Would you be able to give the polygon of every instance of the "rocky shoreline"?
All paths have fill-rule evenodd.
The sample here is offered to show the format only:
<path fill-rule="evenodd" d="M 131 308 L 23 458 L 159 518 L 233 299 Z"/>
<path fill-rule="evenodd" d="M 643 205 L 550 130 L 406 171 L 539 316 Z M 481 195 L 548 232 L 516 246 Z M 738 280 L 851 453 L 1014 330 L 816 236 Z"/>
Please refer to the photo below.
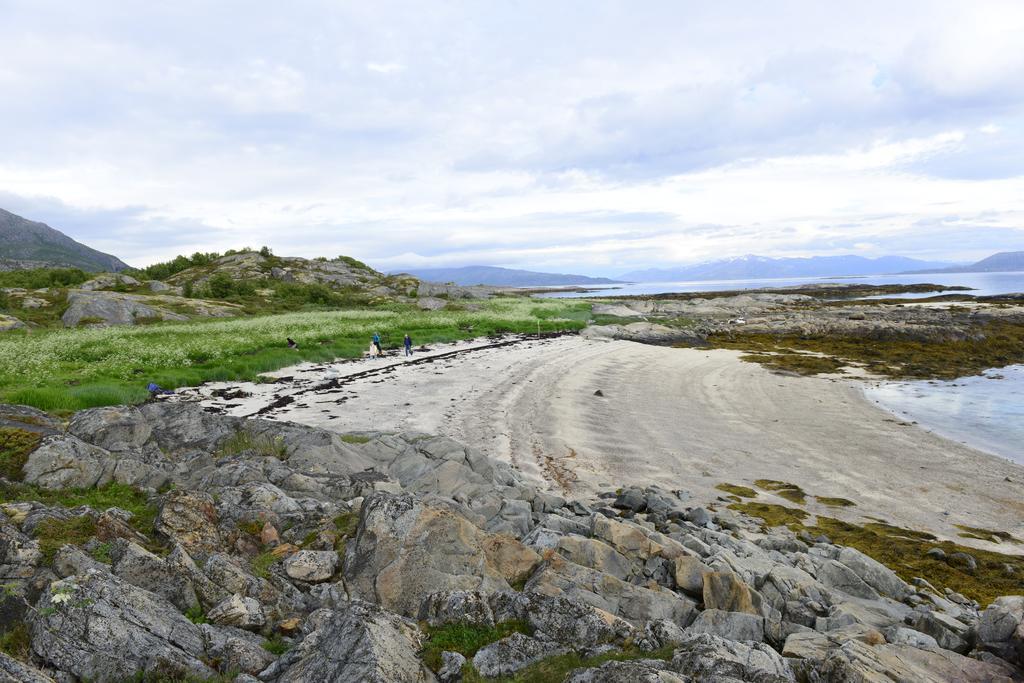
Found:
<path fill-rule="evenodd" d="M 762 520 L 727 509 L 694 506 L 684 488 L 609 488 L 588 499 L 572 500 L 534 487 L 512 469 L 444 437 L 421 434 L 338 434 L 304 426 L 211 414 L 194 405 L 153 403 L 136 408 L 100 408 L 79 412 L 65 426 L 37 411 L 4 407 L 4 425 L 18 424 L 42 439 L 24 458 L 20 482 L 6 481 L 0 521 L 3 631 L 23 635 L 22 660 L 0 655 L 4 681 L 234 680 L 240 682 L 529 680 L 604 681 L 1020 681 L 1024 639 L 1024 597 L 1003 597 L 985 607 L 922 580 L 906 584 L 894 572 L 854 549 L 762 524 Z M 52 496 L 139 486 L 149 511 L 57 505 Z"/>

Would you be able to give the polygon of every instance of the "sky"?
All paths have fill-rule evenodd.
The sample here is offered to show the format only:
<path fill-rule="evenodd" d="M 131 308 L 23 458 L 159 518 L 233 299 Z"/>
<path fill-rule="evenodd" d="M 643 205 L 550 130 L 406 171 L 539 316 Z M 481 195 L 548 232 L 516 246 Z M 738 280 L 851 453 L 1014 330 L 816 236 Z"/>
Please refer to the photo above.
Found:
<path fill-rule="evenodd" d="M 183 253 L 266 245 L 282 256 L 355 256 L 381 269 L 479 264 L 605 275 L 748 254 L 778 256 L 899 254 L 934 260 L 972 261 L 1000 250 L 1024 250 L 1024 2 L 923 0 L 836 2 L 536 1 L 489 2 L 199 1 L 131 2 L 0 1 L 0 207 L 47 224 L 138 267 Z"/>

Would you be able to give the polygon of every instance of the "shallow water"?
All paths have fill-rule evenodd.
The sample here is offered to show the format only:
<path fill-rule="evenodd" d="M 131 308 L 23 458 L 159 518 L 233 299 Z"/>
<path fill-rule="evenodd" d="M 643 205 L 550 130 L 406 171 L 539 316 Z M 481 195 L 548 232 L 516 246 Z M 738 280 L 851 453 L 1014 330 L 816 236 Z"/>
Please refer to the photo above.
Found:
<path fill-rule="evenodd" d="M 1024 465 L 1024 364 L 986 371 L 985 375 L 948 381 L 885 382 L 867 387 L 865 391 L 867 397 L 902 418 L 918 422 L 920 426 L 942 436 L 1003 457 Z"/>
<path fill-rule="evenodd" d="M 612 295 L 640 295 L 675 292 L 722 291 L 828 283 L 899 284 L 929 283 L 942 285 L 971 287 L 974 291 L 962 293 L 978 296 L 1024 292 L 1024 272 L 1006 273 L 941 273 L 906 275 L 884 275 L 817 278 L 811 277 L 764 279 L 645 283 L 628 284 L 619 286 L 602 287 L 599 291 Z M 540 295 L 547 297 L 578 297 L 595 296 L 594 292 L 558 292 Z M 919 298 L 935 295 L 935 292 L 899 295 L 885 295 L 889 297 Z"/>

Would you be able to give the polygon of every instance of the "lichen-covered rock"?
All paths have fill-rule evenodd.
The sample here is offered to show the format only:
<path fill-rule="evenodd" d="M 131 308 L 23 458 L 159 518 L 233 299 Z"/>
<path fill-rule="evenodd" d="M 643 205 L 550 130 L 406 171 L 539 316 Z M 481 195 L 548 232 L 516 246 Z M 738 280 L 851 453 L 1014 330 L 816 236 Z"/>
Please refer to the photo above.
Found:
<path fill-rule="evenodd" d="M 363 502 L 357 535 L 347 546 L 344 568 L 346 583 L 353 597 L 374 601 L 386 608 L 408 616 L 416 616 L 424 599 L 437 590 L 469 590 L 502 591 L 510 588 L 502 572 L 487 555 L 485 545 L 488 535 L 469 520 L 458 506 L 440 499 L 417 500 L 410 496 L 378 493 Z"/>
<path fill-rule="evenodd" d="M 87 443 L 72 435 L 54 435 L 46 438 L 38 448 L 31 453 L 23 469 L 25 483 L 37 485 L 44 489 L 89 488 L 111 483 L 117 460 L 106 450 Z"/>
<path fill-rule="evenodd" d="M 154 301 L 148 296 L 102 291 L 73 291 L 68 294 L 67 301 L 69 305 L 62 317 L 63 324 L 67 327 L 75 327 L 81 324 L 109 326 L 135 324 L 137 319 L 156 319 L 168 321 L 187 321 L 188 317 L 150 304 Z"/>
<path fill-rule="evenodd" d="M 258 630 L 266 624 L 266 618 L 259 602 L 255 599 L 235 594 L 219 603 L 208 612 L 207 617 L 210 621 L 218 625 L 233 626 L 243 629 Z"/>
<path fill-rule="evenodd" d="M 111 452 L 129 452 L 143 449 L 151 437 L 152 427 L 137 408 L 128 406 L 111 406 L 89 409 L 77 412 L 71 419 L 68 426 L 69 433 L 87 442 Z"/>
<path fill-rule="evenodd" d="M 0 683 L 55 683 L 54 679 L 35 668 L 29 665 L 15 659 L 0 651 Z"/>
<path fill-rule="evenodd" d="M 56 581 L 42 596 L 29 618 L 33 654 L 49 666 L 98 683 L 117 682 L 133 678 L 138 672 L 158 672 L 166 676 L 209 678 L 216 674 L 203 661 L 205 654 L 204 642 L 199 630 L 172 605 L 160 597 L 106 573 L 94 573 Z"/>
<path fill-rule="evenodd" d="M 337 570 L 339 560 L 337 552 L 331 551 L 315 551 L 303 550 L 292 555 L 284 561 L 284 571 L 290 578 L 310 583 L 318 583 L 329 580 Z"/>
<path fill-rule="evenodd" d="M 553 596 L 563 596 L 571 600 L 578 600 L 595 607 L 638 624 L 654 619 L 668 619 L 682 626 L 689 624 L 696 614 L 695 603 L 673 592 L 660 587 L 648 588 L 627 583 L 613 576 L 569 562 L 559 556 L 554 556 L 543 564 L 526 585 L 525 590 Z"/>
<path fill-rule="evenodd" d="M 763 643 L 737 642 L 705 633 L 694 637 L 676 647 L 670 667 L 674 671 L 691 676 L 696 681 L 743 681 L 751 683 L 791 683 L 796 680 L 788 664 L 778 653 Z"/>
<path fill-rule="evenodd" d="M 485 646 L 476 652 L 472 660 L 473 667 L 483 676 L 491 678 L 509 675 L 545 658 L 565 653 L 566 649 L 556 643 L 541 641 L 521 633 L 515 633 Z"/>
<path fill-rule="evenodd" d="M 147 590 L 163 597 L 184 612 L 199 605 L 199 601 L 191 581 L 187 575 L 177 570 L 164 559 L 152 553 L 133 542 L 122 542 L 115 545 L 112 555 L 113 560 L 111 570 L 114 574 L 134 585 Z"/>
<path fill-rule="evenodd" d="M 636 660 L 634 661 L 612 661 L 595 668 L 575 669 L 566 677 L 564 683 L 694 683 L 690 678 L 668 670 L 667 663 L 657 660 Z"/>
<path fill-rule="evenodd" d="M 416 655 L 420 648 L 422 636 L 415 623 L 388 612 L 377 606 L 360 601 L 353 601 L 342 606 L 330 615 L 318 629 L 307 635 L 297 649 L 286 654 L 285 670 L 278 683 L 307 683 L 313 681 L 359 681 L 365 683 L 429 683 L 436 680 L 432 673 L 422 664 Z"/>
<path fill-rule="evenodd" d="M 239 672 L 255 675 L 261 672 L 277 658 L 262 646 L 264 639 L 260 636 L 234 627 L 203 624 L 199 627 L 206 642 L 206 648 L 210 658 L 218 662 L 218 668 L 222 673 Z"/>
<path fill-rule="evenodd" d="M 155 532 L 170 542 L 178 544 L 194 558 L 202 560 L 223 546 L 223 541 L 217 526 L 217 514 L 212 495 L 208 493 L 175 489 L 167 494 L 155 522 Z"/>

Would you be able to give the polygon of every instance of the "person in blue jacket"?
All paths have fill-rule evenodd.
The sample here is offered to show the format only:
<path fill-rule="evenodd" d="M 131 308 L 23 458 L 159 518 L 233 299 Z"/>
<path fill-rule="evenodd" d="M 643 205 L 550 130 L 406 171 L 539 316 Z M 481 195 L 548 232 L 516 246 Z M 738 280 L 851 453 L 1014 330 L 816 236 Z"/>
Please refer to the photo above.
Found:
<path fill-rule="evenodd" d="M 383 355 L 383 351 L 381 347 L 380 338 L 379 333 L 374 333 L 372 339 L 372 343 L 377 348 L 378 354 Z"/>
<path fill-rule="evenodd" d="M 411 338 L 407 332 L 404 337 L 404 342 L 405 356 L 412 356 L 412 342 Z"/>

